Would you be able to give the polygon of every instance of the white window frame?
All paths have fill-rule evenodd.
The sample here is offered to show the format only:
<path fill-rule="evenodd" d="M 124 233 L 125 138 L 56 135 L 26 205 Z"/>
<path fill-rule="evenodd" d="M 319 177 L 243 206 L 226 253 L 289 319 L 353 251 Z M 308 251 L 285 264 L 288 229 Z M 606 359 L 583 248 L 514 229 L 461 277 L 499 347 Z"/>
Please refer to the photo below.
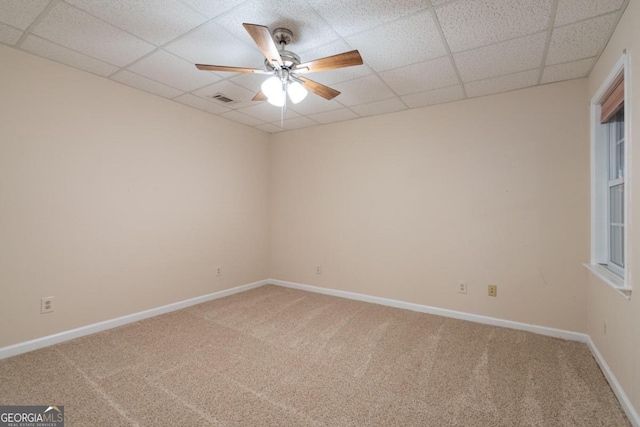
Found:
<path fill-rule="evenodd" d="M 628 298 L 632 289 L 632 279 L 629 264 L 631 257 L 630 233 L 632 217 L 631 212 L 631 167 L 630 163 L 632 147 L 631 121 L 633 104 L 631 100 L 631 67 L 629 50 L 625 50 L 592 99 L 590 107 L 591 142 L 591 255 L 589 264 L 585 264 L 596 276 Z M 624 166 L 625 170 L 624 179 L 624 271 L 615 268 L 611 269 L 604 266 L 608 261 L 609 246 L 609 202 L 603 198 L 609 198 L 608 173 L 610 125 L 600 123 L 602 102 L 616 80 L 622 74 L 624 74 L 624 139 Z"/>

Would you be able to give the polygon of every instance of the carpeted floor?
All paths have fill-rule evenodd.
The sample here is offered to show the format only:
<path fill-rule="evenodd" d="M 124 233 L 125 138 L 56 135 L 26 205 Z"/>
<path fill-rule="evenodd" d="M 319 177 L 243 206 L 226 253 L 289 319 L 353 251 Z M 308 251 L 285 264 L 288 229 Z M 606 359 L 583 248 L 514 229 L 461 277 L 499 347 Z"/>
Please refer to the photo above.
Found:
<path fill-rule="evenodd" d="M 586 345 L 505 329 L 273 286 L 267 286 L 44 349 L 0 361 L 0 405 L 64 405 L 67 426 L 151 426 L 266 425 L 289 426 L 323 425 L 340 426 L 625 426 L 630 425 Z"/>

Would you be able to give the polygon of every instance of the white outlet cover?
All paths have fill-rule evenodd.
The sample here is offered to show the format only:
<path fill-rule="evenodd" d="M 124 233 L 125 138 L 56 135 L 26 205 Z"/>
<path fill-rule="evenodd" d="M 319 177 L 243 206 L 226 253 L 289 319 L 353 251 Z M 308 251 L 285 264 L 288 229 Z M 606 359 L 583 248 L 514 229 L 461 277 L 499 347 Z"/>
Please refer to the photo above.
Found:
<path fill-rule="evenodd" d="M 53 303 L 54 301 L 54 297 L 44 297 L 42 298 L 41 299 L 41 314 L 50 313 L 54 311 L 54 307 Z"/>

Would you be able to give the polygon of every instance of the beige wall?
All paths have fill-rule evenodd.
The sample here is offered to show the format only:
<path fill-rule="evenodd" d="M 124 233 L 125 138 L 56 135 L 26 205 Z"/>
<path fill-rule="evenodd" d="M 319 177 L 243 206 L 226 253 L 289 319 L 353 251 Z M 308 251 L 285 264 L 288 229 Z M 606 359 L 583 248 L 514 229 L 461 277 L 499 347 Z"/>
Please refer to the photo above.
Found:
<path fill-rule="evenodd" d="M 631 125 L 636 127 L 634 140 L 630 140 L 632 151 L 630 159 L 632 174 L 630 184 L 627 188 L 630 193 L 632 201 L 631 206 L 630 243 L 632 250 L 627 267 L 634 279 L 632 285 L 635 289 L 630 300 L 625 299 L 597 278 L 593 276 L 589 278 L 588 294 L 588 333 L 605 359 L 631 401 L 636 411 L 640 413 L 640 284 L 637 280 L 640 276 L 640 225 L 638 213 L 640 209 L 640 148 L 637 143 L 639 134 L 637 127 L 640 122 L 640 108 L 638 108 L 640 97 L 640 78 L 638 73 L 640 64 L 640 5 L 638 1 L 630 1 L 628 6 L 610 41 L 589 78 L 589 100 L 593 97 L 626 48 L 630 51 L 632 65 L 631 76 L 626 76 L 625 81 L 631 84 L 632 101 L 625 103 L 626 119 L 631 121 Z M 604 320 L 608 324 L 606 336 L 603 329 Z"/>
<path fill-rule="evenodd" d="M 0 261 L 0 347 L 263 279 L 268 276 L 267 260 L 268 134 L 263 133 L 71 68 L 0 46 Z M 40 315 L 40 297 L 55 296 L 55 313 Z M 223 275 L 216 278 L 214 266 L 223 266 Z"/>
<path fill-rule="evenodd" d="M 271 217 L 270 260 L 272 278 L 360 293 L 574 331 L 586 331 L 586 270 L 582 265 L 589 257 L 589 154 L 587 80 L 582 79 L 448 104 L 289 132 L 272 136 L 270 213 Z M 498 298 L 487 297 L 487 284 L 498 284 Z M 457 281 L 468 281 L 468 295 L 457 293 Z M 323 274 L 315 274 L 315 265 L 322 264 Z"/>

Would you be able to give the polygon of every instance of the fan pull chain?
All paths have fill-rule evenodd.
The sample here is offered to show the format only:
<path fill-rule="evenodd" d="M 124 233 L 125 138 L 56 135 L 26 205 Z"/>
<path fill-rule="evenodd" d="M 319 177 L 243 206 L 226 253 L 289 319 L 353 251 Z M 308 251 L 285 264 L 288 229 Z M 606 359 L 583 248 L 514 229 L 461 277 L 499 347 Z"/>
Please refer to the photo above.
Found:
<path fill-rule="evenodd" d="M 284 104 L 281 110 L 281 128 L 284 128 L 284 119 L 285 111 L 285 107 Z M 286 104 L 286 99 L 285 102 Z"/>
<path fill-rule="evenodd" d="M 284 128 L 284 118 L 287 104 L 287 100 L 288 82 L 284 81 L 283 80 L 282 87 L 283 85 L 284 97 L 284 102 L 281 111 L 281 128 Z"/>

